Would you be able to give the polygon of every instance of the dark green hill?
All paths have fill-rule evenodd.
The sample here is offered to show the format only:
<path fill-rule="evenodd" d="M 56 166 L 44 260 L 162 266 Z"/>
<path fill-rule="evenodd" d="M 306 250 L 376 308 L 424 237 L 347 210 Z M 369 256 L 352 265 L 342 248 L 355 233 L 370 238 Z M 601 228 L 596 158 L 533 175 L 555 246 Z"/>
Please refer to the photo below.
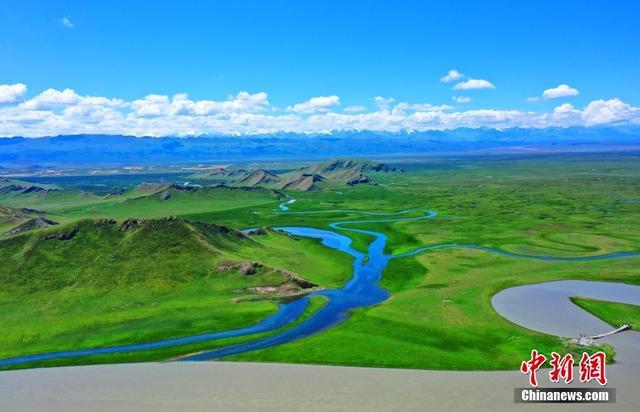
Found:
<path fill-rule="evenodd" d="M 51 230 L 41 231 L 28 235 L 17 236 L 0 242 L 0 260 L 4 263 L 0 269 L 0 280 L 5 288 L 15 288 L 29 292 L 87 286 L 107 288 L 145 284 L 152 287 L 175 285 L 221 274 L 220 265 L 230 268 L 246 261 L 235 253 L 242 248 L 252 246 L 255 242 L 241 232 L 219 225 L 200 223 L 190 223 L 180 218 L 166 218 L 157 220 L 131 219 L 119 223 L 110 219 L 82 221 Z M 247 286 L 256 286 L 261 284 L 276 285 L 286 282 L 287 278 L 266 265 L 256 262 L 262 268 Z M 240 277 L 234 288 L 241 288 L 246 281 Z"/>

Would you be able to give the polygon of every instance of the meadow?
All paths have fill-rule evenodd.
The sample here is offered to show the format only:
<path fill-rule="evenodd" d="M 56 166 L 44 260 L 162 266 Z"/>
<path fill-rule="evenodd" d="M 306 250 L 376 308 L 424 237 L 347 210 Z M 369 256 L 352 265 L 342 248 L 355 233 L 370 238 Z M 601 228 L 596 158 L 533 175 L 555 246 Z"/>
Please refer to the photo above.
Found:
<path fill-rule="evenodd" d="M 0 204 L 41 210 L 63 225 L 0 239 L 3 265 L 0 276 L 5 287 L 0 294 L 0 328 L 6 332 L 0 339 L 0 358 L 38 352 L 138 342 L 250 325 L 275 311 L 278 298 L 237 300 L 247 288 L 283 281 L 271 270 L 253 277 L 218 271 L 222 261 L 256 261 L 268 267 L 289 270 L 324 288 L 341 286 L 351 275 L 351 258 L 308 239 L 297 239 L 269 230 L 265 236 L 239 240 L 214 232 L 206 246 L 189 229 L 208 223 L 238 229 L 258 227 L 305 226 L 326 229 L 332 221 L 360 220 L 351 226 L 387 234 L 386 253 L 395 256 L 423 246 L 447 243 L 470 243 L 518 253 L 567 257 L 640 250 L 640 154 L 602 154 L 512 156 L 508 155 L 458 158 L 406 159 L 396 162 L 405 172 L 375 175 L 375 184 L 335 187 L 317 191 L 278 193 L 268 189 L 204 188 L 194 191 L 174 190 L 168 200 L 146 192 L 144 187 L 113 197 L 69 191 L 52 192 L 49 197 L 0 197 Z M 534 346 L 543 352 L 576 350 L 568 341 L 522 328 L 500 317 L 490 305 L 492 295 L 511 286 L 563 279 L 602 280 L 640 284 L 639 257 L 587 262 L 549 262 L 519 259 L 480 251 L 449 248 L 391 260 L 380 283 L 392 296 L 377 306 L 355 310 L 345 322 L 322 333 L 276 347 L 233 356 L 225 359 L 258 361 L 460 370 L 515 369 Z M 159 360 L 231 343 L 221 342 L 128 354 L 58 360 L 43 365 Z M 54 232 L 98 219 L 114 219 L 117 223 L 72 239 L 73 244 L 35 247 L 45 231 Z M 576 300 L 577 304 L 607 321 L 637 322 L 637 308 Z M 158 219 L 177 215 L 187 223 L 159 229 L 152 233 L 122 233 L 116 228 L 128 218 Z M 404 216 L 419 216 L 425 209 L 438 212 L 435 219 L 386 223 L 366 223 L 373 219 L 348 210 L 386 212 L 409 210 Z M 354 239 L 353 247 L 364 252 L 372 238 L 366 234 L 337 230 Z M 297 199 L 287 214 L 277 210 L 285 195 Z M 316 301 L 309 312 L 322 306 Z"/>

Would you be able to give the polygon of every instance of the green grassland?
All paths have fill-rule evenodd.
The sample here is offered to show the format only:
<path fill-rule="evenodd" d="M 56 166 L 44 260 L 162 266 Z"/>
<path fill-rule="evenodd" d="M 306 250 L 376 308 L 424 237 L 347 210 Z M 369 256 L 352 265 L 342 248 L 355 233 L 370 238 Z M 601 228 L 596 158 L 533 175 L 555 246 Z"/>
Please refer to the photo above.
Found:
<path fill-rule="evenodd" d="M 115 196 L 102 197 L 80 192 L 53 191 L 42 197 L 1 195 L 0 203 L 15 208 L 27 207 L 48 212 L 45 216 L 68 227 L 86 219 L 115 219 L 118 223 L 99 230 L 72 248 L 65 246 L 38 247 L 38 254 L 28 255 L 44 232 L 64 230 L 60 226 L 2 239 L 1 256 L 0 281 L 9 286 L 0 292 L 0 329 L 7 332 L 0 339 L 0 357 L 77 347 L 92 347 L 226 329 L 253 323 L 276 310 L 272 299 L 233 303 L 240 289 L 281 281 L 273 271 L 248 279 L 239 274 L 216 271 L 222 261 L 258 261 L 267 267 L 290 270 L 323 287 L 338 287 L 350 276 L 351 260 L 308 239 L 295 239 L 274 231 L 241 242 L 214 235 L 202 245 L 181 231 L 166 236 L 153 235 L 136 242 L 134 234 L 117 229 L 125 219 L 182 216 L 187 227 L 201 233 L 198 225 L 210 223 L 234 228 L 292 226 L 327 228 L 332 221 L 377 219 L 344 210 L 391 212 L 412 210 L 402 217 L 417 216 L 430 209 L 439 213 L 435 219 L 388 223 L 359 223 L 351 226 L 383 232 L 388 236 L 387 254 L 399 254 L 426 245 L 454 242 L 471 243 L 521 253 L 560 256 L 586 256 L 619 251 L 640 251 L 640 158 L 636 155 L 603 155 L 505 156 L 427 160 L 403 164 L 404 173 L 374 173 L 375 185 L 330 185 L 316 192 L 284 191 L 297 200 L 289 206 L 292 212 L 326 211 L 322 213 L 295 214 L 276 211 L 283 195 L 268 189 L 202 188 L 193 191 L 143 188 Z M 475 250 L 444 249 L 390 261 L 380 284 L 392 293 L 389 300 L 375 307 L 356 310 L 346 322 L 323 333 L 277 347 L 235 356 L 228 359 L 436 369 L 501 369 L 517 367 L 533 346 L 544 352 L 572 350 L 565 341 L 519 327 L 497 315 L 489 302 L 494 293 L 511 286 L 560 279 L 605 280 L 640 284 L 639 258 L 584 262 L 547 262 L 518 259 Z M 113 361 L 155 360 L 187 353 L 194 347 L 165 352 L 119 355 Z M 344 231 L 359 250 L 366 251 L 370 236 Z M 108 362 L 107 356 L 55 361 L 49 364 Z M 110 262 L 109 251 L 119 257 Z"/>
<path fill-rule="evenodd" d="M 117 195 L 98 196 L 82 191 L 56 189 L 24 193 L 19 191 L 9 192 L 2 192 L 3 183 L 0 181 L 0 205 L 16 208 L 30 208 L 45 212 L 53 220 L 61 222 L 70 222 L 85 218 L 112 218 L 121 220 L 129 218 L 151 218 L 192 214 L 201 212 L 224 211 L 263 205 L 277 206 L 279 198 L 275 192 L 261 188 L 241 188 L 219 187 L 185 188 L 164 184 L 148 184 Z M 20 182 L 20 187 L 30 187 L 29 183 Z M 8 181 L 3 186 L 17 183 L 14 181 Z M 38 187 L 48 188 L 39 183 Z"/>
<path fill-rule="evenodd" d="M 609 262 L 554 262 L 524 261 L 479 251 L 458 249 L 429 252 L 414 258 L 392 260 L 381 283 L 393 296 L 382 304 L 372 308 L 355 311 L 350 319 L 329 332 L 285 345 L 235 356 L 229 359 L 238 360 L 367 366 L 461 370 L 514 369 L 533 347 L 546 354 L 552 351 L 569 352 L 575 349 L 569 342 L 518 327 L 497 314 L 491 306 L 491 297 L 500 290 L 519 285 L 559 279 L 606 280 L 640 284 L 636 258 L 623 260 L 613 265 Z"/>
<path fill-rule="evenodd" d="M 575 297 L 571 300 L 579 306 L 589 312 L 603 320 L 615 328 L 619 327 L 624 324 L 628 324 L 635 330 L 640 329 L 640 306 L 636 305 L 624 304 Z"/>
<path fill-rule="evenodd" d="M 172 346 L 158 349 L 135 351 L 137 352 L 125 352 L 102 355 L 92 355 L 83 357 L 37 361 L 0 368 L 0 370 L 11 370 L 27 368 L 64 366 L 78 365 L 97 364 L 130 363 L 156 361 L 176 360 L 185 355 L 199 352 L 205 350 L 210 350 L 241 343 L 247 341 L 276 334 L 284 330 L 294 327 L 303 322 L 320 309 L 326 304 L 326 298 L 319 296 L 314 296 L 309 298 L 309 305 L 301 317 L 296 321 L 285 327 L 268 332 L 258 333 L 247 336 L 228 338 L 205 342 L 188 344 L 177 346 Z"/>

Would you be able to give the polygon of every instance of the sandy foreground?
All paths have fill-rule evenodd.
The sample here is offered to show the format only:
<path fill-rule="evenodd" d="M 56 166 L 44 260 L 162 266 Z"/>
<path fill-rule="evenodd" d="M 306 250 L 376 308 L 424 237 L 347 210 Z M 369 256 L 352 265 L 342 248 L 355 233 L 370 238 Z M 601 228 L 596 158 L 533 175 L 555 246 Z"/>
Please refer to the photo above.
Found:
<path fill-rule="evenodd" d="M 306 410 L 396 411 L 401 410 L 430 411 L 498 411 L 555 410 L 570 411 L 587 409 L 591 410 L 640 411 L 640 379 L 621 378 L 626 374 L 616 374 L 617 365 L 608 366 L 609 386 L 617 389 L 617 404 L 573 404 L 551 405 L 514 404 L 513 387 L 527 387 L 526 377 L 518 372 L 455 372 L 253 363 L 207 362 L 171 362 L 69 367 L 0 372 L 0 411 L 196 411 L 229 410 L 237 411 Z"/>

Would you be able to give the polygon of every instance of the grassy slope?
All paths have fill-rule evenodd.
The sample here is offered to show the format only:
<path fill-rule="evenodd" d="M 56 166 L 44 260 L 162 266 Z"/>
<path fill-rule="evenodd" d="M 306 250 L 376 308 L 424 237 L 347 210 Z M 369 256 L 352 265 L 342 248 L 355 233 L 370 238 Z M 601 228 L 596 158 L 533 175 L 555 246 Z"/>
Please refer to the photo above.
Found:
<path fill-rule="evenodd" d="M 240 208 L 249 208 L 253 206 L 266 205 L 277 208 L 278 200 L 271 191 L 263 189 L 247 190 L 219 187 L 217 188 L 200 188 L 194 191 L 187 191 L 168 189 L 172 197 L 167 200 L 163 200 L 160 194 L 152 194 L 134 198 L 129 198 L 126 194 L 122 197 L 107 198 L 99 203 L 66 210 L 64 215 L 73 218 L 80 218 L 85 216 L 124 219 L 134 217 L 150 218 L 171 215 L 182 215 L 202 212 L 234 210 Z"/>
<path fill-rule="evenodd" d="M 295 238 L 277 231 L 268 230 L 266 234 L 252 237 L 256 242 L 236 252 L 238 256 L 250 259 L 255 256 L 259 256 L 261 262 L 274 267 L 285 267 L 297 273 L 303 273 L 310 280 L 325 287 L 340 287 L 351 275 L 351 258 L 347 255 L 334 251 L 323 246 L 318 241 L 306 238 Z"/>
<path fill-rule="evenodd" d="M 251 190 L 221 187 L 205 187 L 192 191 L 180 190 L 169 188 L 162 184 L 140 187 L 116 196 L 97 196 L 85 192 L 60 190 L 47 192 L 17 193 L 10 192 L 0 195 L 0 204 L 18 208 L 26 207 L 48 212 L 47 217 L 61 223 L 73 222 L 85 218 L 111 218 L 121 220 L 129 218 L 150 218 L 218 211 L 227 211 L 243 208 L 250 209 L 255 206 L 265 206 L 271 209 L 277 207 L 279 200 L 272 191 L 260 188 Z M 171 195 L 169 199 L 164 200 L 161 195 L 166 192 Z M 23 186 L 29 185 L 23 182 Z"/>
<path fill-rule="evenodd" d="M 65 190 L 57 185 L 39 184 L 11 179 L 2 179 L 0 182 L 0 189 L 10 186 L 18 186 L 22 188 L 37 187 L 47 191 L 23 193 L 21 190 L 14 191 L 0 190 L 0 203 L 13 207 L 19 207 L 36 208 L 42 210 L 52 210 L 63 209 L 93 203 L 99 201 L 100 197 L 86 192 Z"/>
<path fill-rule="evenodd" d="M 638 330 L 640 327 L 640 306 L 627 304 L 616 303 L 576 297 L 571 300 L 579 306 L 616 328 L 623 324 L 627 324 L 631 325 L 632 329 Z"/>
<path fill-rule="evenodd" d="M 233 270 L 220 271 L 219 264 L 254 261 L 295 272 L 318 284 L 323 280 L 337 281 L 335 272 L 324 273 L 331 268 L 349 265 L 350 261 L 343 255 L 319 250 L 316 245 L 308 249 L 287 236 L 276 233 L 248 238 L 222 232 L 215 227 L 199 224 L 194 226 L 180 220 L 146 221 L 130 230 L 123 230 L 119 224 L 90 221 L 51 230 L 45 233 L 63 233 L 76 225 L 80 229 L 71 240 L 42 239 L 42 231 L 1 241 L 0 258 L 4 263 L 0 269 L 0 281 L 4 285 L 0 297 L 0 309 L 4 314 L 0 321 L 0 328 L 5 332 L 0 339 L 0 359 L 23 354 L 130 343 L 239 327 L 253 323 L 276 310 L 274 301 L 231 302 L 234 298 L 252 295 L 244 289 L 254 286 L 276 285 L 286 280 L 282 275 L 267 268 L 250 277 Z M 289 248 L 295 243 L 298 248 L 296 254 L 291 254 Z M 304 268 L 302 262 L 312 263 Z"/>

